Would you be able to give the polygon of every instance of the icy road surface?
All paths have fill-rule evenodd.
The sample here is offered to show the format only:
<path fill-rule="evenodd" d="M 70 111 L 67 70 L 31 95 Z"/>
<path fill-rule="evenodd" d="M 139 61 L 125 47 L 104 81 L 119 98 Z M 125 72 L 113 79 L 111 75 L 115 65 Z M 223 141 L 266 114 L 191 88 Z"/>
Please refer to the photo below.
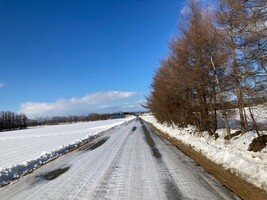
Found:
<path fill-rule="evenodd" d="M 0 189 L 0 199 L 16 199 L 23 200 L 30 199 L 34 200 L 43 199 L 90 199 L 94 200 L 99 199 L 112 199 L 116 200 L 121 199 L 125 200 L 134 199 L 138 200 L 143 199 L 159 200 L 168 199 L 201 199 L 205 200 L 224 199 L 238 199 L 236 196 L 207 174 L 190 159 L 165 140 L 154 134 L 151 128 L 146 124 L 143 125 L 139 120 L 135 120 L 114 130 L 95 140 L 78 150 L 70 153 L 40 168 L 33 173 L 23 177 L 13 184 Z"/>

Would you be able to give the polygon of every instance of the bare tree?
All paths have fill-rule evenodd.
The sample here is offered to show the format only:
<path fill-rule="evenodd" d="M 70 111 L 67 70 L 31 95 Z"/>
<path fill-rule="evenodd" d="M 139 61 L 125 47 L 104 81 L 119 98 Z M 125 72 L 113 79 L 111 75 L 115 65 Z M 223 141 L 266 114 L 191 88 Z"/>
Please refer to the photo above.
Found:
<path fill-rule="evenodd" d="M 160 122 L 174 123 L 180 126 L 186 126 L 190 124 L 196 125 L 200 131 L 208 131 L 212 134 L 217 128 L 217 110 L 221 110 L 225 128 L 229 139 L 230 139 L 230 127 L 228 121 L 229 109 L 234 103 L 224 97 L 230 93 L 235 95 L 240 118 L 240 126 L 243 134 L 248 128 L 247 115 L 245 111 L 245 106 L 266 99 L 266 77 L 264 73 L 264 68 L 266 64 L 266 34 L 264 34 L 263 21 L 266 20 L 266 7 L 264 7 L 263 0 L 221 0 L 220 8 L 214 15 L 213 11 L 206 7 L 202 6 L 200 2 L 191 0 L 187 3 L 188 8 L 188 12 L 180 26 L 180 30 L 181 34 L 171 40 L 169 47 L 169 55 L 162 61 L 160 66 L 156 72 L 151 85 L 151 95 L 147 98 L 148 102 L 147 105 Z M 256 11 L 251 5 L 256 5 L 260 7 L 260 11 Z M 258 127 L 254 118 L 253 122 L 254 127 Z M 250 112 L 251 119 L 253 114 Z"/>
<path fill-rule="evenodd" d="M 242 88 L 241 84 L 244 73 L 244 69 L 243 62 L 244 52 L 242 52 L 242 47 L 244 42 L 244 38 L 248 23 L 245 19 L 247 18 L 246 5 L 245 0 L 220 0 L 220 10 L 217 14 L 218 20 L 226 35 L 226 39 L 225 44 L 229 49 L 231 54 L 231 62 L 232 74 L 235 86 L 235 92 L 237 100 L 237 103 L 239 111 L 241 131 L 243 134 L 247 128 L 247 124 L 245 119 L 246 115 L 244 108 L 244 104 Z"/>

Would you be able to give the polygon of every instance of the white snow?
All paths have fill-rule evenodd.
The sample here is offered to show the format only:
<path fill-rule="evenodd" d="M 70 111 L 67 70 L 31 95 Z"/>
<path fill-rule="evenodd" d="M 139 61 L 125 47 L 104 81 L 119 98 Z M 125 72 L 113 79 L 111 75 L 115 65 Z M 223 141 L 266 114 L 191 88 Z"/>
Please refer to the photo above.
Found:
<path fill-rule="evenodd" d="M 228 200 L 233 199 L 239 199 L 200 168 L 195 165 L 193 161 L 186 156 L 168 142 L 152 134 L 150 134 L 162 156 L 160 159 L 153 156 L 152 150 L 146 141 L 142 126 L 139 120 L 135 120 L 114 130 L 97 139 L 96 143 L 100 141 L 104 138 L 108 138 L 105 143 L 94 149 L 86 150 L 74 151 L 36 170 L 32 173 L 23 177 L 13 184 L 0 189 L 0 200 L 19 200 L 64 199 L 87 200 L 105 199 L 114 200 L 156 200 L 179 199 L 217 200 L 222 199 Z M 48 180 L 44 177 L 53 171 L 66 168 L 69 170 L 52 180 Z M 135 126 L 135 131 L 132 131 Z"/>
<path fill-rule="evenodd" d="M 223 128 L 217 131 L 220 136 L 216 141 L 214 137 L 210 137 L 206 132 L 202 133 L 198 133 L 194 127 L 190 126 L 187 128 L 181 128 L 174 126 L 169 126 L 165 124 L 158 123 L 154 116 L 150 115 L 145 115 L 141 117 L 146 121 L 153 124 L 156 128 L 167 134 L 171 137 L 175 138 L 187 145 L 193 147 L 196 151 L 200 152 L 209 159 L 229 170 L 241 177 L 247 181 L 264 190 L 267 191 L 267 150 L 266 146 L 261 152 L 252 152 L 247 150 L 250 143 L 251 143 L 252 139 L 256 137 L 256 133 L 254 131 L 250 131 L 241 136 L 240 135 L 233 138 L 229 141 L 223 139 L 226 134 Z M 267 134 L 267 130 L 262 133 Z M 265 117 L 266 120 L 266 114 Z"/>
<path fill-rule="evenodd" d="M 63 125 L 49 126 L 39 127 L 22 130 L 6 132 L 0 133 L 0 185 L 1 185 L 32 170 L 56 157 L 65 153 L 71 149 L 89 140 L 94 136 L 110 129 L 113 127 L 120 125 L 135 118 L 134 116 L 122 119 L 108 120 L 91 122 L 87 122 Z"/>
<path fill-rule="evenodd" d="M 264 104 L 260 105 L 251 107 L 251 110 L 257 123 L 261 127 L 266 129 L 267 127 L 267 104 Z M 230 123 L 231 128 L 238 129 L 240 128 L 239 122 L 240 118 L 239 114 L 238 109 L 231 109 L 231 113 L 233 113 L 228 116 L 229 125 Z M 246 106 L 245 111 L 249 125 L 250 126 L 252 127 L 252 121 L 249 110 Z M 222 117 L 222 113 L 219 111 L 218 110 L 219 123 L 219 127 L 224 127 L 224 125 Z"/>

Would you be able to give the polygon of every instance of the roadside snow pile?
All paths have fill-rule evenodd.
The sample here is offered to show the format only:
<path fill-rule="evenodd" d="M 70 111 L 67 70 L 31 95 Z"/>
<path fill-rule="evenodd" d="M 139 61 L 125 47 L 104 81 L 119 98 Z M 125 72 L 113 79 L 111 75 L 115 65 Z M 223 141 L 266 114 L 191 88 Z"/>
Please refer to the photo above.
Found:
<path fill-rule="evenodd" d="M 183 143 L 193 148 L 207 157 L 207 158 L 229 170 L 233 173 L 239 176 L 245 180 L 266 191 L 267 193 L 267 149 L 266 147 L 259 152 L 253 152 L 247 150 L 249 145 L 256 136 L 256 133 L 252 131 L 246 132 L 243 136 L 239 135 L 234 137 L 229 141 L 224 139 L 226 133 L 221 129 L 216 132 L 221 136 L 217 139 L 213 138 L 206 132 L 199 134 L 193 126 L 186 128 L 173 127 L 163 124 L 158 123 L 154 116 L 146 115 L 141 118 L 147 122 L 151 123 L 158 129 L 172 137 L 177 139 Z M 267 135 L 267 132 L 262 132 Z M 234 133 L 235 131 L 231 132 Z"/>
<path fill-rule="evenodd" d="M 98 135 L 103 134 L 117 127 L 134 119 L 136 117 L 129 117 L 124 119 L 110 120 L 74 124 L 68 125 L 48 126 L 40 128 L 34 128 L 21 131 L 7 132 L 4 134 L 0 133 L 0 145 L 0 156 L 0 163 L 4 164 L 12 162 L 15 163 L 7 167 L 4 165 L 0 165 L 0 187 L 8 183 L 12 180 L 34 170 L 44 164 L 58 157 L 83 144 L 89 141 Z M 10 147 L 8 152 L 4 145 L 9 145 Z M 39 154 L 35 158 L 27 159 L 36 154 Z M 43 134 L 48 130 L 52 132 Z M 53 148 L 56 144 L 59 148 Z M 7 158 L 7 162 L 4 161 L 3 158 Z M 22 158 L 25 161 L 19 162 Z M 24 143 L 21 147 L 19 143 Z M 8 134 L 10 138 L 6 138 Z"/>
<path fill-rule="evenodd" d="M 0 186 L 4 185 L 15 178 L 17 178 L 24 174 L 25 174 L 34 170 L 40 166 L 52 160 L 52 159 L 56 158 L 74 148 L 77 147 L 83 143 L 90 140 L 94 136 L 89 136 L 88 138 L 80 141 L 77 141 L 72 144 L 70 144 L 66 146 L 62 146 L 55 150 L 50 152 L 43 152 L 41 156 L 29 161 L 25 161 L 19 164 L 13 165 L 9 167 L 0 170 Z"/>

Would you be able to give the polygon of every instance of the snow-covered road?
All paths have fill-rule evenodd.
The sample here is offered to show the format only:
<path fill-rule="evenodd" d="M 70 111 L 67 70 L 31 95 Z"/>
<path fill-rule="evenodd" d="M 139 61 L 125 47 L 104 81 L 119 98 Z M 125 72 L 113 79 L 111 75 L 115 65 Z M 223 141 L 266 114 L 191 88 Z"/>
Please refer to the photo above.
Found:
<path fill-rule="evenodd" d="M 110 132 L 77 150 L 65 155 L 54 161 L 40 168 L 33 173 L 21 178 L 15 183 L 0 189 L 0 199 L 24 199 L 32 199 L 36 200 L 41 199 L 93 199 L 91 200 L 100 199 L 151 199 L 155 200 L 170 199 L 238 199 L 236 196 L 206 173 L 191 160 L 168 142 L 153 133 L 153 131 L 146 123 L 142 124 L 140 120 L 135 120 Z"/>

